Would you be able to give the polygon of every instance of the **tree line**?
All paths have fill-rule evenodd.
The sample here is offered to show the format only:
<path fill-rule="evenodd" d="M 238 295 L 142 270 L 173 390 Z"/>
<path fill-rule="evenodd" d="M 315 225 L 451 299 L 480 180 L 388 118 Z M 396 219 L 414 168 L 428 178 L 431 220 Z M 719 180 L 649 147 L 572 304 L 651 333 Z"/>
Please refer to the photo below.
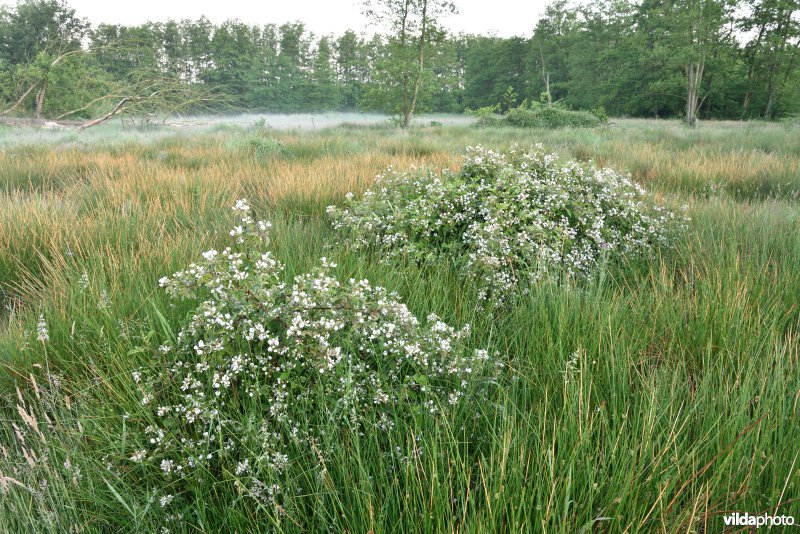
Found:
<path fill-rule="evenodd" d="M 502 110 L 533 101 L 579 109 L 603 108 L 612 116 L 682 117 L 691 124 L 699 118 L 731 119 L 774 118 L 800 113 L 800 0 L 593 0 L 577 3 L 555 0 L 534 24 L 530 36 L 454 35 L 438 24 L 439 15 L 456 10 L 452 3 L 435 0 L 380 0 L 364 6 L 373 19 L 388 22 L 385 33 L 372 35 L 349 30 L 339 35 L 314 35 L 301 22 L 255 26 L 234 19 L 215 25 L 207 19 L 155 22 L 133 26 L 102 24 L 93 27 L 62 0 L 24 0 L 0 11 L 0 113 L 61 119 L 107 118 L 125 110 L 143 113 L 242 110 L 277 112 L 348 110 L 371 110 L 399 114 L 407 124 L 413 111 L 456 112 L 496 105 Z"/>

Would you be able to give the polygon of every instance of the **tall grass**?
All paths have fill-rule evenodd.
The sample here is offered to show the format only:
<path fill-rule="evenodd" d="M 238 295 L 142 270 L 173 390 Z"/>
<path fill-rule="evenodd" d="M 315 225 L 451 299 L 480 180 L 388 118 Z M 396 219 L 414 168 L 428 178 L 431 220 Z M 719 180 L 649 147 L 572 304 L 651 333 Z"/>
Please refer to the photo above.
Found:
<path fill-rule="evenodd" d="M 800 259 L 800 135 L 780 125 L 708 124 L 693 132 L 669 123 L 620 121 L 594 131 L 529 131 L 426 126 L 407 133 L 385 128 L 347 128 L 307 133 L 269 132 L 286 150 L 268 159 L 241 148 L 252 131 L 229 130 L 129 142 L 102 138 L 89 145 L 2 141 L 0 192 L 0 361 L 3 365 L 0 436 L 0 530 L 9 532 L 156 531 L 164 525 L 174 531 L 370 531 L 721 532 L 723 514 L 735 511 L 800 515 L 799 343 Z M 156 280 L 184 266 L 204 250 L 221 244 L 228 226 L 227 208 L 243 195 L 274 225 L 274 253 L 287 264 L 287 276 L 308 270 L 321 255 L 336 256 L 343 276 L 366 277 L 399 293 L 415 314 L 437 313 L 452 324 L 472 323 L 474 347 L 490 347 L 508 355 L 509 373 L 491 404 L 463 406 L 447 415 L 444 432 L 423 418 L 395 435 L 408 462 L 387 459 L 371 436 L 338 432 L 333 454 L 301 460 L 325 463 L 327 477 L 304 480 L 308 493 L 292 497 L 298 514 L 287 516 L 266 507 L 255 514 L 223 481 L 201 487 L 183 506 L 180 521 L 161 508 L 151 486 L 119 459 L 130 455 L 140 396 L 129 372 L 154 358 L 146 349 L 175 333 L 187 310 L 167 305 Z M 476 290 L 447 265 L 434 269 L 409 265 L 392 268 L 346 250 L 334 249 L 323 209 L 350 191 L 362 191 L 385 166 L 457 167 L 463 146 L 480 143 L 497 148 L 540 141 L 560 153 L 626 169 L 667 201 L 689 205 L 690 228 L 674 252 L 650 261 L 637 260 L 604 272 L 585 287 L 536 286 L 501 315 L 489 316 L 474 307 Z M 51 339 L 37 342 L 36 326 L 42 313 Z M 320 414 L 309 414 L 309 424 L 326 425 Z"/>

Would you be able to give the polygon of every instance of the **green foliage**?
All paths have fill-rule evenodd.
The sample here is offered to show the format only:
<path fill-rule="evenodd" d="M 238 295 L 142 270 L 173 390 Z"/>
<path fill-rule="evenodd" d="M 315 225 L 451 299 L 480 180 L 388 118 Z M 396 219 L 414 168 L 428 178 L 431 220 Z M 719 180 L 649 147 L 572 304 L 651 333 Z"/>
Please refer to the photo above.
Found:
<path fill-rule="evenodd" d="M 334 42 L 336 69 L 340 82 L 339 87 L 342 109 L 353 110 L 359 106 L 362 96 L 363 88 L 369 69 L 366 44 L 354 31 L 348 30 Z"/>
<path fill-rule="evenodd" d="M 548 107 L 538 106 L 533 109 L 517 108 L 511 109 L 503 117 L 501 122 L 511 126 L 525 128 L 560 128 L 564 127 L 577 128 L 589 128 L 601 125 L 606 121 L 593 112 L 568 110 L 557 106 Z"/>
<path fill-rule="evenodd" d="M 41 52 L 57 55 L 80 48 L 81 42 L 88 33 L 89 25 L 87 21 L 76 16 L 75 10 L 71 8 L 62 0 L 22 0 L 12 8 L 4 7 L 0 9 L 0 65 L 21 65 L 31 62 Z"/>
<path fill-rule="evenodd" d="M 442 176 L 388 172 L 376 178 L 376 186 L 357 201 L 351 194 L 345 209 L 328 208 L 342 242 L 352 249 L 374 252 L 385 259 L 402 257 L 425 265 L 451 261 L 480 286 L 479 299 L 499 306 L 515 291 L 547 276 L 574 278 L 591 275 L 601 262 L 639 253 L 667 243 L 672 214 L 648 203 L 641 188 L 626 177 L 611 170 L 560 162 L 555 155 L 545 153 L 539 148 L 529 151 L 514 149 L 502 154 L 479 146 L 469 150 L 460 173 L 443 172 Z"/>
<path fill-rule="evenodd" d="M 516 107 L 517 107 L 518 96 L 519 96 L 512 86 L 509 86 L 503 94 L 501 102 L 501 109 L 507 112 Z"/>
<path fill-rule="evenodd" d="M 269 136 L 262 132 L 254 132 L 242 138 L 236 138 L 231 142 L 234 148 L 244 153 L 257 159 L 265 160 L 278 157 L 283 157 L 289 155 L 289 150 L 281 140 Z"/>
<path fill-rule="evenodd" d="M 526 83 L 529 76 L 524 60 L 528 52 L 525 40 L 519 37 L 505 39 L 496 37 L 472 36 L 467 40 L 467 45 L 464 55 L 464 107 L 475 109 L 503 102 L 504 93 L 510 88 L 518 95 L 527 96 Z"/>
<path fill-rule="evenodd" d="M 330 43 L 328 37 L 322 37 L 317 44 L 317 48 L 313 64 L 312 77 L 307 98 L 307 109 L 312 111 L 319 110 L 338 109 L 340 105 L 339 87 L 335 83 L 335 72 L 333 66 L 333 61 Z"/>
<path fill-rule="evenodd" d="M 562 102 L 568 109 L 605 109 L 611 116 L 676 117 L 685 115 L 689 84 L 687 66 L 703 67 L 694 93 L 700 118 L 780 118 L 800 111 L 800 56 L 796 52 L 800 38 L 800 24 L 795 0 L 748 0 L 735 6 L 723 0 L 678 0 L 666 3 L 599 0 L 574 5 L 558 0 L 548 5 L 529 38 L 448 34 L 437 21 L 454 6 L 442 0 L 372 2 L 373 13 L 393 22 L 387 34 L 365 38 L 350 30 L 337 37 L 313 36 L 301 22 L 256 26 L 235 20 L 213 25 L 208 19 L 144 23 L 136 26 L 101 24 L 93 28 L 59 0 L 28 0 L 0 11 L 0 104 L 10 108 L 25 92 L 39 54 L 56 57 L 64 53 L 79 53 L 49 84 L 42 112 L 50 119 L 75 106 L 77 99 L 85 104 L 114 93 L 108 86 L 119 87 L 148 71 L 154 78 L 176 80 L 188 87 L 218 88 L 227 100 L 211 107 L 218 111 L 233 104 L 240 109 L 282 112 L 341 110 L 374 110 L 401 116 L 404 125 L 411 110 L 455 113 L 501 103 L 504 113 L 524 102 Z M 16 111 L 29 115 L 36 107 L 37 89 Z M 107 110 L 108 106 L 93 106 L 80 112 L 87 116 Z M 421 21 L 426 16 L 428 23 L 423 37 Z M 423 18 L 423 3 L 430 8 Z"/>
<path fill-rule="evenodd" d="M 284 267 L 268 249 L 270 223 L 253 220 L 248 203 L 239 199 L 234 209 L 239 216 L 229 246 L 220 252 L 214 249 L 205 252 L 201 261 L 160 282 L 173 299 L 189 299 L 195 303 L 190 318 L 174 338 L 168 337 L 160 348 L 160 364 L 133 371 L 133 381 L 141 385 L 143 413 L 139 416 L 150 423 L 128 431 L 134 454 L 116 461 L 134 465 L 146 484 L 161 479 L 155 490 L 163 508 L 181 510 L 207 487 L 242 495 L 246 502 L 239 506 L 252 514 L 261 510 L 275 517 L 302 514 L 307 476 L 325 478 L 327 469 L 316 458 L 334 454 L 334 443 L 354 433 L 379 435 L 379 453 L 403 462 L 404 454 L 393 449 L 391 437 L 416 420 L 444 417 L 460 403 L 475 402 L 503 365 L 483 350 L 469 352 L 463 344 L 470 328 L 455 330 L 433 315 L 420 322 L 395 295 L 364 280 L 340 282 L 331 271 L 337 266 L 322 258 L 320 267 L 285 284 L 282 279 Z M 224 482 L 207 476 L 208 472 L 226 473 Z"/>
<path fill-rule="evenodd" d="M 609 118 L 604 107 L 598 106 L 588 111 L 593 115 L 602 123 L 607 123 Z"/>
<path fill-rule="evenodd" d="M 432 91 L 432 83 L 441 72 L 434 68 L 437 52 L 445 41 L 446 32 L 440 27 L 440 17 L 456 13 L 456 5 L 448 0 L 421 0 L 409 1 L 387 0 L 364 0 L 365 13 L 376 22 L 386 23 L 390 32 L 386 40 L 385 54 L 376 64 L 373 79 L 378 82 L 369 90 L 367 101 L 380 106 L 374 108 L 394 113 L 401 117 L 401 126 L 407 128 L 411 126 L 413 116 L 420 111 L 426 98 Z M 441 76 L 444 80 L 450 76 Z"/>
<path fill-rule="evenodd" d="M 500 107 L 497 103 L 496 105 L 482 107 L 475 110 L 465 110 L 468 114 L 475 115 L 478 119 L 476 125 L 481 127 L 486 126 L 492 126 L 498 124 L 500 120 L 499 111 Z"/>

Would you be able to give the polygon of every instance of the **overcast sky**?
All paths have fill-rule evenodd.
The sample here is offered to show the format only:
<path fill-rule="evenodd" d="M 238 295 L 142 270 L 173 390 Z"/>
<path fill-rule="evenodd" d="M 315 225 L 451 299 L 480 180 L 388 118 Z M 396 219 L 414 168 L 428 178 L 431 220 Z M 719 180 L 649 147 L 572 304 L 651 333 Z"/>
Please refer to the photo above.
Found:
<path fill-rule="evenodd" d="M 94 26 L 100 22 L 135 25 L 148 21 L 164 21 L 168 19 L 196 19 L 203 14 L 216 24 L 233 17 L 249 24 L 281 23 L 299 20 L 305 23 L 307 28 L 317 34 L 340 33 L 347 29 L 370 32 L 367 22 L 361 14 L 360 3 L 356 0 L 194 0 L 137 0 L 122 2 L 106 0 L 66 0 L 79 16 L 88 18 Z M 460 13 L 445 20 L 445 24 L 451 31 L 481 34 L 493 32 L 500 36 L 529 35 L 548 0 L 456 0 Z M 16 0 L 0 0 L 0 5 L 16 5 Z"/>

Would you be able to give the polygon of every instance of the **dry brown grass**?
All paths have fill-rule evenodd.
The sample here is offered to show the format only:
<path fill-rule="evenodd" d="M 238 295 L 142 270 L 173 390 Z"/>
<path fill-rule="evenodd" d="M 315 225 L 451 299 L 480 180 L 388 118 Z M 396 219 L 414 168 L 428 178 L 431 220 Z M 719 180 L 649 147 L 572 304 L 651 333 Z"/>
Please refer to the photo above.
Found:
<path fill-rule="evenodd" d="M 350 191 L 361 192 L 390 164 L 400 168 L 428 166 L 438 169 L 457 166 L 460 159 L 448 152 L 422 156 L 390 155 L 380 151 L 346 156 L 325 155 L 306 159 L 286 158 L 261 161 L 253 156 L 202 141 L 156 151 L 140 146 L 124 150 L 44 149 L 0 152 L 0 164 L 7 176 L 0 200 L 0 277 L 7 293 L 26 303 L 49 302 L 55 309 L 64 309 L 65 288 L 75 281 L 75 265 L 89 262 L 104 276 L 104 287 L 122 291 L 136 274 L 149 270 L 166 272 L 171 264 L 194 253 L 215 236 L 216 221 L 237 198 L 246 197 L 262 209 L 282 206 L 288 198 L 297 203 L 324 205 Z"/>
<path fill-rule="evenodd" d="M 800 158 L 754 149 L 747 150 L 711 151 L 706 146 L 700 145 L 692 146 L 680 151 L 665 150 L 663 144 L 647 142 L 636 144 L 626 143 L 622 141 L 610 141 L 603 148 L 598 159 L 601 164 L 625 168 L 631 171 L 644 183 L 654 183 L 654 185 L 671 185 L 685 191 L 692 191 L 706 187 L 710 184 L 733 184 L 747 188 L 752 184 L 772 179 L 780 184 L 780 177 L 800 177 Z"/>

